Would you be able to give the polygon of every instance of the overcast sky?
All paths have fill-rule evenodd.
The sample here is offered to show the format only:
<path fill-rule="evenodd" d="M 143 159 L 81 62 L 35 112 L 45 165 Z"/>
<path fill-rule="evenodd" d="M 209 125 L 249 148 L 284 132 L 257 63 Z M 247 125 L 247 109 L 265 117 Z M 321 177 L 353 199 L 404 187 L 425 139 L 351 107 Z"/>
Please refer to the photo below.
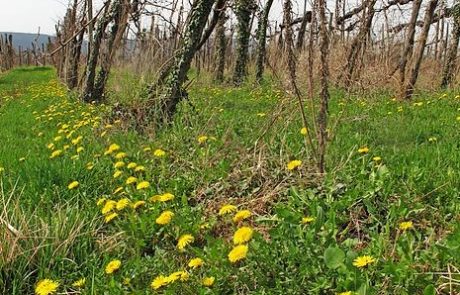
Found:
<path fill-rule="evenodd" d="M 44 34 L 55 34 L 55 29 L 54 27 L 58 20 L 64 16 L 69 0 L 0 0 L 0 31 L 7 32 L 14 32 L 37 33 L 40 26 L 40 32 Z M 277 17 L 281 16 L 281 1 L 277 0 L 275 3 L 271 14 Z M 95 8 L 103 1 L 101 0 L 93 0 Z M 297 1 L 294 1 L 294 9 L 298 8 Z"/>
<path fill-rule="evenodd" d="M 40 26 L 40 33 L 54 35 L 56 31 L 54 27 L 58 20 L 64 16 L 69 0 L 0 0 L 0 31 L 7 32 L 16 32 L 37 33 Z M 270 14 L 270 18 L 278 21 L 282 19 L 282 0 L 275 0 Z M 304 0 L 293 0 L 293 9 L 295 14 L 300 13 L 302 10 Z M 93 0 L 95 10 L 100 6 L 103 0 Z M 328 0 L 332 9 L 334 0 Z M 350 0 L 346 3 L 358 2 L 361 0 Z M 143 26 L 148 28 L 148 23 L 144 21 Z M 307 0 L 309 8 L 311 5 L 311 0 Z M 188 2 L 188 0 L 183 1 Z"/>
<path fill-rule="evenodd" d="M 59 19 L 64 15 L 67 4 L 67 0 L 0 0 L 0 31 L 17 32 L 36 33 L 39 26 L 41 33 L 48 34 L 54 34 L 55 31 L 54 26 Z"/>

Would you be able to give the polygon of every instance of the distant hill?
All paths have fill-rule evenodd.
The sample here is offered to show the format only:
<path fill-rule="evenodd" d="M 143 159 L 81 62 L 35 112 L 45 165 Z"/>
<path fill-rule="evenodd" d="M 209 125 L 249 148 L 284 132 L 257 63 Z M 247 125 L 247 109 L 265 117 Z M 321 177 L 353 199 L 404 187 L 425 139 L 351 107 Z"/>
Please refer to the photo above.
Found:
<path fill-rule="evenodd" d="M 30 49 L 32 48 L 32 44 L 37 37 L 37 33 L 25 33 L 5 32 L 0 32 L 0 33 L 4 39 L 5 34 L 12 34 L 13 36 L 13 46 L 18 50 L 19 46 L 23 49 Z M 54 39 L 55 37 L 50 35 L 42 34 L 41 33 L 37 41 L 38 46 L 42 47 L 42 44 L 47 44 L 48 42 L 48 38 Z"/>

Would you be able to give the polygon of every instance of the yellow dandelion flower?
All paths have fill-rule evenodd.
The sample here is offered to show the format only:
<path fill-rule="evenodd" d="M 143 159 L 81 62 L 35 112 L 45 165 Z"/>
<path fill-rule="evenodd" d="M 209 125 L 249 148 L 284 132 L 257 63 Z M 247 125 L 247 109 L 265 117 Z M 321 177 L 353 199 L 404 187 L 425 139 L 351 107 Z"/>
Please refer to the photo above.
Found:
<path fill-rule="evenodd" d="M 84 278 L 80 278 L 82 279 L 76 280 L 76 281 L 72 283 L 72 286 L 76 288 L 83 288 L 86 282 L 86 279 Z"/>
<path fill-rule="evenodd" d="M 358 153 L 363 154 L 365 154 L 369 152 L 369 148 L 367 147 L 362 147 L 358 149 Z"/>
<path fill-rule="evenodd" d="M 237 209 L 237 207 L 233 205 L 229 204 L 225 204 L 227 205 L 223 205 L 220 209 L 218 214 L 221 215 L 223 215 L 235 212 Z"/>
<path fill-rule="evenodd" d="M 48 279 L 43 279 L 38 282 L 35 288 L 35 294 L 38 295 L 48 295 L 56 293 L 57 290 L 59 286 L 59 283 L 55 281 Z"/>
<path fill-rule="evenodd" d="M 84 151 L 84 148 L 82 147 L 78 147 L 76 151 L 78 153 L 80 153 Z"/>
<path fill-rule="evenodd" d="M 141 182 L 137 184 L 136 189 L 139 190 L 140 190 L 150 187 L 150 183 L 147 181 L 141 181 Z"/>
<path fill-rule="evenodd" d="M 50 157 L 50 159 L 52 159 L 58 157 L 62 155 L 62 150 L 57 150 L 53 151 Z"/>
<path fill-rule="evenodd" d="M 113 154 L 112 153 L 117 151 L 120 150 L 120 146 L 116 144 L 111 144 L 108 149 L 105 153 L 105 155 L 109 154 Z"/>
<path fill-rule="evenodd" d="M 399 224 L 399 229 L 403 231 L 413 228 L 413 222 L 411 221 L 405 221 L 400 223 Z"/>
<path fill-rule="evenodd" d="M 113 178 L 118 178 L 122 175 L 122 171 L 118 170 L 116 170 L 113 175 Z"/>
<path fill-rule="evenodd" d="M 114 212 L 106 216 L 105 217 L 105 223 L 108 223 L 117 217 L 118 217 L 118 214 L 115 212 Z"/>
<path fill-rule="evenodd" d="M 252 213 L 248 210 L 242 210 L 240 211 L 239 211 L 234 215 L 233 220 L 236 223 L 248 218 L 251 217 Z"/>
<path fill-rule="evenodd" d="M 174 199 L 174 195 L 170 193 L 166 193 L 161 195 L 156 195 L 150 198 L 150 201 L 155 202 L 159 201 L 160 202 L 166 202 Z"/>
<path fill-rule="evenodd" d="M 164 150 L 160 149 L 156 149 L 153 154 L 156 157 L 163 157 L 167 154 L 166 153 Z"/>
<path fill-rule="evenodd" d="M 307 135 L 308 131 L 306 127 L 302 127 L 304 128 L 301 128 L 300 133 L 303 135 Z"/>
<path fill-rule="evenodd" d="M 107 274 L 111 274 L 117 271 L 121 266 L 121 261 L 117 259 L 111 261 L 106 265 L 105 269 L 105 273 Z"/>
<path fill-rule="evenodd" d="M 124 167 L 125 165 L 126 164 L 122 161 L 119 161 L 115 163 L 114 166 L 114 167 L 118 169 Z"/>
<path fill-rule="evenodd" d="M 165 225 L 170 223 L 172 218 L 174 215 L 175 214 L 171 211 L 165 211 L 160 214 L 160 216 L 156 219 L 156 223 L 160 225 Z"/>
<path fill-rule="evenodd" d="M 161 275 L 159 275 L 152 281 L 151 286 L 152 289 L 156 290 L 162 287 L 167 285 L 168 284 L 168 280 L 165 276 Z"/>
<path fill-rule="evenodd" d="M 303 224 L 307 224 L 312 222 L 316 219 L 314 217 L 306 216 L 304 218 L 303 216 L 301 223 Z"/>
<path fill-rule="evenodd" d="M 199 144 L 203 144 L 204 143 L 208 140 L 208 136 L 204 135 L 202 135 L 197 138 L 199 139 L 197 139 Z"/>
<path fill-rule="evenodd" d="M 104 204 L 107 199 L 104 197 L 100 198 L 99 198 L 96 204 L 98 206 L 100 206 Z"/>
<path fill-rule="evenodd" d="M 112 200 L 107 200 L 104 205 L 102 209 L 101 208 L 101 213 L 105 215 L 106 214 L 113 210 L 116 207 L 117 203 L 116 201 Z"/>
<path fill-rule="evenodd" d="M 71 141 L 73 145 L 77 145 L 78 144 L 82 141 L 83 137 L 82 136 L 78 136 L 78 137 L 74 139 Z"/>
<path fill-rule="evenodd" d="M 128 169 L 133 169 L 137 167 L 137 163 L 133 162 L 130 162 L 127 166 Z"/>
<path fill-rule="evenodd" d="M 252 228 L 244 226 L 244 227 L 239 228 L 234 234 L 233 239 L 233 241 L 235 245 L 244 244 L 250 241 L 253 235 L 253 231 Z"/>
<path fill-rule="evenodd" d="M 291 171 L 298 168 L 300 165 L 301 167 L 302 161 L 300 160 L 294 160 L 290 161 L 287 165 L 287 169 Z"/>
<path fill-rule="evenodd" d="M 246 258 L 248 250 L 248 246 L 246 245 L 238 245 L 232 249 L 228 255 L 228 258 L 231 263 L 235 263 L 241 260 Z"/>
<path fill-rule="evenodd" d="M 92 170 L 94 167 L 94 163 L 90 162 L 86 164 L 86 166 L 87 170 Z"/>
<path fill-rule="evenodd" d="M 190 260 L 188 264 L 189 267 L 195 269 L 202 266 L 204 263 L 204 261 L 200 258 L 194 258 Z"/>
<path fill-rule="evenodd" d="M 136 172 L 145 172 L 146 170 L 145 166 L 140 165 L 138 166 L 133 170 Z"/>
<path fill-rule="evenodd" d="M 144 206 L 146 202 L 144 201 L 138 201 L 134 203 L 132 207 L 134 208 L 132 209 L 137 209 L 141 207 L 142 206 Z"/>
<path fill-rule="evenodd" d="M 68 185 L 68 189 L 71 190 L 77 188 L 79 186 L 79 182 L 78 181 L 74 181 L 72 182 Z"/>
<path fill-rule="evenodd" d="M 116 204 L 116 209 L 119 211 L 123 210 L 125 208 L 130 204 L 130 200 L 127 198 L 123 198 L 119 200 L 118 201 Z"/>
<path fill-rule="evenodd" d="M 343 292 L 337 293 L 337 295 L 352 295 L 352 292 L 350 291 L 347 291 Z"/>
<path fill-rule="evenodd" d="M 363 255 L 365 256 L 360 256 L 356 258 L 353 262 L 353 265 L 359 268 L 361 268 L 365 267 L 370 264 L 375 263 L 376 261 L 373 257 L 368 255 Z"/>
<path fill-rule="evenodd" d="M 55 147 L 56 146 L 52 143 L 51 143 L 47 145 L 47 148 L 51 150 L 53 150 Z"/>
<path fill-rule="evenodd" d="M 380 162 L 381 162 L 382 158 L 378 156 L 376 156 L 372 158 L 373 161 L 377 163 Z"/>
<path fill-rule="evenodd" d="M 182 235 L 178 240 L 177 247 L 180 251 L 183 251 L 187 245 L 188 245 L 194 242 L 194 238 L 193 236 L 189 234 L 184 234 L 186 235 Z"/>
<path fill-rule="evenodd" d="M 54 138 L 54 141 L 57 142 L 61 140 L 62 140 L 62 136 L 58 136 Z"/>
<path fill-rule="evenodd" d="M 205 277 L 204 279 L 203 277 L 202 283 L 204 286 L 209 287 L 213 286 L 213 285 L 215 281 L 215 277 Z"/>
<path fill-rule="evenodd" d="M 126 157 L 128 155 L 124 152 L 120 152 L 115 155 L 115 159 L 122 159 Z"/>
<path fill-rule="evenodd" d="M 127 178 L 126 183 L 127 185 L 132 184 L 136 182 L 137 182 L 137 178 L 133 176 L 131 176 Z"/>

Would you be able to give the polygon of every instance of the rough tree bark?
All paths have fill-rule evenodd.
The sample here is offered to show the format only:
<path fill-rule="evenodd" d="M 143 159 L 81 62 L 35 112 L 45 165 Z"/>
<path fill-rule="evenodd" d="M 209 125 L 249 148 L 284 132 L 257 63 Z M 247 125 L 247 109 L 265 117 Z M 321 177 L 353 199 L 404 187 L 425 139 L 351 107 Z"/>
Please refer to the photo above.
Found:
<path fill-rule="evenodd" d="M 102 100 L 104 96 L 104 92 L 106 83 L 108 78 L 113 61 L 114 56 L 121 43 L 125 30 L 127 25 L 130 6 L 129 0 L 115 0 L 112 7 L 110 19 L 113 23 L 108 36 L 107 52 L 102 56 L 101 61 L 101 67 L 96 78 L 94 88 L 93 94 L 92 96 L 98 100 Z"/>
<path fill-rule="evenodd" d="M 450 86 L 454 77 L 454 71 L 456 67 L 456 61 L 458 49 L 460 38 L 460 4 L 458 0 L 457 0 L 450 13 L 451 13 L 453 21 L 452 36 L 451 42 L 449 46 L 443 70 L 443 74 L 442 78 L 441 87 L 444 88 Z"/>
<path fill-rule="evenodd" d="M 424 25 L 420 36 L 418 41 L 418 45 L 415 51 L 414 56 L 414 63 L 411 70 L 411 74 L 408 82 L 405 89 L 403 99 L 407 100 L 411 99 L 418 76 L 420 67 L 423 57 L 426 45 L 428 35 L 429 31 L 432 21 L 433 17 L 438 1 L 439 0 L 431 0 L 428 4 L 425 12 L 424 21 Z"/>
<path fill-rule="evenodd" d="M 196 0 L 193 4 L 187 23 L 181 46 L 180 46 L 170 70 L 160 91 L 151 92 L 149 99 L 149 106 L 153 108 L 153 113 L 158 121 L 169 122 L 176 110 L 178 103 L 183 99 L 187 97 L 187 91 L 181 86 L 186 80 L 186 75 L 190 67 L 192 60 L 196 53 L 207 21 L 212 9 L 215 0 Z"/>
<path fill-rule="evenodd" d="M 303 48 L 304 44 L 305 36 L 307 25 L 311 20 L 311 16 L 312 12 L 306 10 L 306 5 L 307 1 L 305 0 L 304 3 L 304 9 L 302 21 L 300 26 L 299 31 L 297 38 L 296 46 L 298 50 L 301 50 Z"/>
<path fill-rule="evenodd" d="M 348 53 L 347 62 L 343 68 L 344 76 L 341 75 L 341 80 L 343 77 L 343 81 L 345 88 L 349 88 L 352 82 L 356 67 L 356 64 L 359 58 L 359 54 L 366 43 L 368 39 L 372 25 L 373 20 L 375 12 L 374 5 L 375 7 L 376 0 L 367 0 L 365 3 L 365 7 L 366 13 L 361 26 L 358 34 L 353 40 L 350 49 Z"/>
<path fill-rule="evenodd" d="M 216 31 L 216 61 L 215 80 L 221 84 L 224 80 L 224 75 L 226 55 L 226 47 L 225 24 L 227 19 L 225 11 L 223 11 L 220 16 L 217 26 Z"/>
<path fill-rule="evenodd" d="M 86 70 L 86 74 L 84 84 L 84 88 L 83 92 L 81 96 L 83 101 L 87 102 L 91 102 L 97 98 L 93 96 L 94 90 L 94 86 L 96 74 L 96 69 L 100 53 L 100 49 L 105 32 L 107 26 L 110 20 L 109 17 L 109 12 L 110 0 L 108 0 L 106 3 L 103 14 L 100 17 L 96 25 L 95 32 L 93 39 L 93 42 L 87 63 Z"/>
<path fill-rule="evenodd" d="M 411 18 L 407 30 L 407 34 L 403 49 L 398 66 L 400 77 L 400 85 L 402 89 L 405 84 L 406 67 L 409 59 L 413 51 L 415 35 L 417 19 L 419 14 L 420 9 L 422 0 L 416 0 L 413 2 Z"/>
<path fill-rule="evenodd" d="M 247 63 L 249 55 L 249 48 L 250 28 L 251 16 L 255 8 L 255 3 L 251 0 L 236 0 L 235 5 L 235 14 L 237 18 L 238 22 L 237 27 L 237 38 L 236 59 L 234 71 L 233 76 L 233 81 L 235 85 L 239 85 L 243 82 L 247 75 Z"/>
<path fill-rule="evenodd" d="M 329 75 L 328 53 L 329 51 L 329 38 L 327 30 L 327 21 L 325 12 L 326 10 L 326 0 L 319 0 L 318 10 L 319 12 L 319 23 L 320 45 L 320 108 L 318 116 L 318 169 L 320 173 L 325 173 L 325 161 L 327 138 L 328 138 L 327 129 L 327 121 L 329 97 L 328 83 Z"/>
<path fill-rule="evenodd" d="M 77 35 L 71 42 L 71 47 L 69 59 L 70 59 L 69 63 L 69 67 L 67 77 L 67 85 L 69 89 L 75 89 L 78 85 L 78 73 L 80 62 L 81 52 L 83 40 L 84 38 L 85 30 L 81 30 L 80 34 Z M 76 21 L 77 1 L 75 3 L 73 10 L 73 19 Z M 80 24 L 84 24 L 84 13 L 81 17 Z M 79 27 L 75 26 L 73 31 L 78 31 Z M 86 1 L 84 4 L 83 11 L 87 10 L 86 9 Z M 73 35 L 76 32 L 72 32 Z"/>
<path fill-rule="evenodd" d="M 264 7 L 261 11 L 259 15 L 259 19 L 257 33 L 257 48 L 256 71 L 256 78 L 257 82 L 261 82 L 263 76 L 266 54 L 266 34 L 268 22 L 268 18 L 271 7 L 273 3 L 273 0 L 267 0 L 267 1 Z"/>

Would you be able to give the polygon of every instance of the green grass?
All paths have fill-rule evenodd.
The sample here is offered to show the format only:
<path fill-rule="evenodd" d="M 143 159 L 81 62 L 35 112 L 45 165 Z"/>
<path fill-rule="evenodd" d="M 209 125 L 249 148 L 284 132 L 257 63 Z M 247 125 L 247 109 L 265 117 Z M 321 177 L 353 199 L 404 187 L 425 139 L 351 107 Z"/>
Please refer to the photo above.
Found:
<path fill-rule="evenodd" d="M 86 294 L 246 294 L 332 294 L 349 291 L 359 294 L 437 294 L 448 294 L 449 287 L 459 292 L 460 268 L 460 207 L 459 115 L 460 101 L 455 93 L 422 93 L 412 102 L 394 102 L 386 93 L 365 97 L 349 97 L 333 89 L 330 108 L 330 142 L 327 153 L 327 175 L 322 178 L 312 172 L 312 157 L 300 132 L 302 125 L 296 101 L 286 96 L 269 83 L 261 87 L 244 86 L 240 88 L 213 85 L 199 76 L 190 91 L 190 101 L 181 105 L 173 123 L 160 129 L 144 132 L 134 129 L 136 119 L 120 113 L 115 101 L 134 106 L 143 85 L 130 75 L 111 83 L 111 100 L 107 105 L 93 106 L 78 103 L 56 80 L 54 71 L 49 68 L 25 68 L 12 71 L 0 77 L 0 133 L 0 198 L 0 294 L 31 294 L 38 281 L 47 278 L 60 282 L 59 292 L 74 292 Z M 233 247 L 232 235 L 243 223 L 255 230 L 246 259 L 233 265 L 226 256 Z M 101 198 L 115 200 L 146 201 L 146 205 L 136 210 L 127 208 L 117 211 L 118 217 L 106 224 L 97 201 Z M 114 178 L 115 153 L 104 155 L 110 145 L 117 143 L 128 156 L 121 161 L 145 166 L 145 172 L 122 167 L 122 177 Z M 225 204 L 234 204 L 253 213 L 252 217 L 238 224 L 233 223 L 230 216 L 217 216 L 218 209 Z M 154 290 L 149 285 L 155 277 L 186 269 L 191 277 Z M 355 257 L 369 254 L 377 260 L 367 268 L 359 269 L 352 263 Z M 150 182 L 150 188 L 140 190 L 124 183 L 129 175 Z M 176 247 L 177 239 L 184 234 L 192 234 L 196 240 L 181 253 Z M 163 227 L 154 221 L 165 209 L 175 212 L 171 222 Z M 113 259 L 121 259 L 121 269 L 110 275 L 104 273 L 105 266 Z M 163 203 L 149 201 L 151 195 L 174 193 L 174 200 Z M 186 266 L 192 257 L 201 257 L 206 265 L 194 271 Z M 304 164 L 296 171 L 288 172 L 285 165 L 292 159 L 301 159 Z M 413 221 L 414 227 L 406 232 L 397 229 L 401 221 Z M 211 288 L 201 285 L 201 279 L 214 276 L 216 281 Z M 85 288 L 72 288 L 72 283 L 79 278 L 86 278 Z M 167 156 L 158 158 L 152 154 L 155 149 L 164 149 Z M 60 157 L 50 159 L 53 149 L 64 151 Z M 313 222 L 300 224 L 303 216 L 315 217 Z M 357 149 L 366 145 L 370 151 L 359 155 Z M 67 185 L 78 180 L 78 188 L 70 190 Z M 113 192 L 119 186 L 125 187 L 123 194 Z M 205 134 L 207 141 L 200 144 L 197 139 Z M 80 144 L 71 142 L 82 135 Z M 380 163 L 372 159 L 381 156 Z"/>

